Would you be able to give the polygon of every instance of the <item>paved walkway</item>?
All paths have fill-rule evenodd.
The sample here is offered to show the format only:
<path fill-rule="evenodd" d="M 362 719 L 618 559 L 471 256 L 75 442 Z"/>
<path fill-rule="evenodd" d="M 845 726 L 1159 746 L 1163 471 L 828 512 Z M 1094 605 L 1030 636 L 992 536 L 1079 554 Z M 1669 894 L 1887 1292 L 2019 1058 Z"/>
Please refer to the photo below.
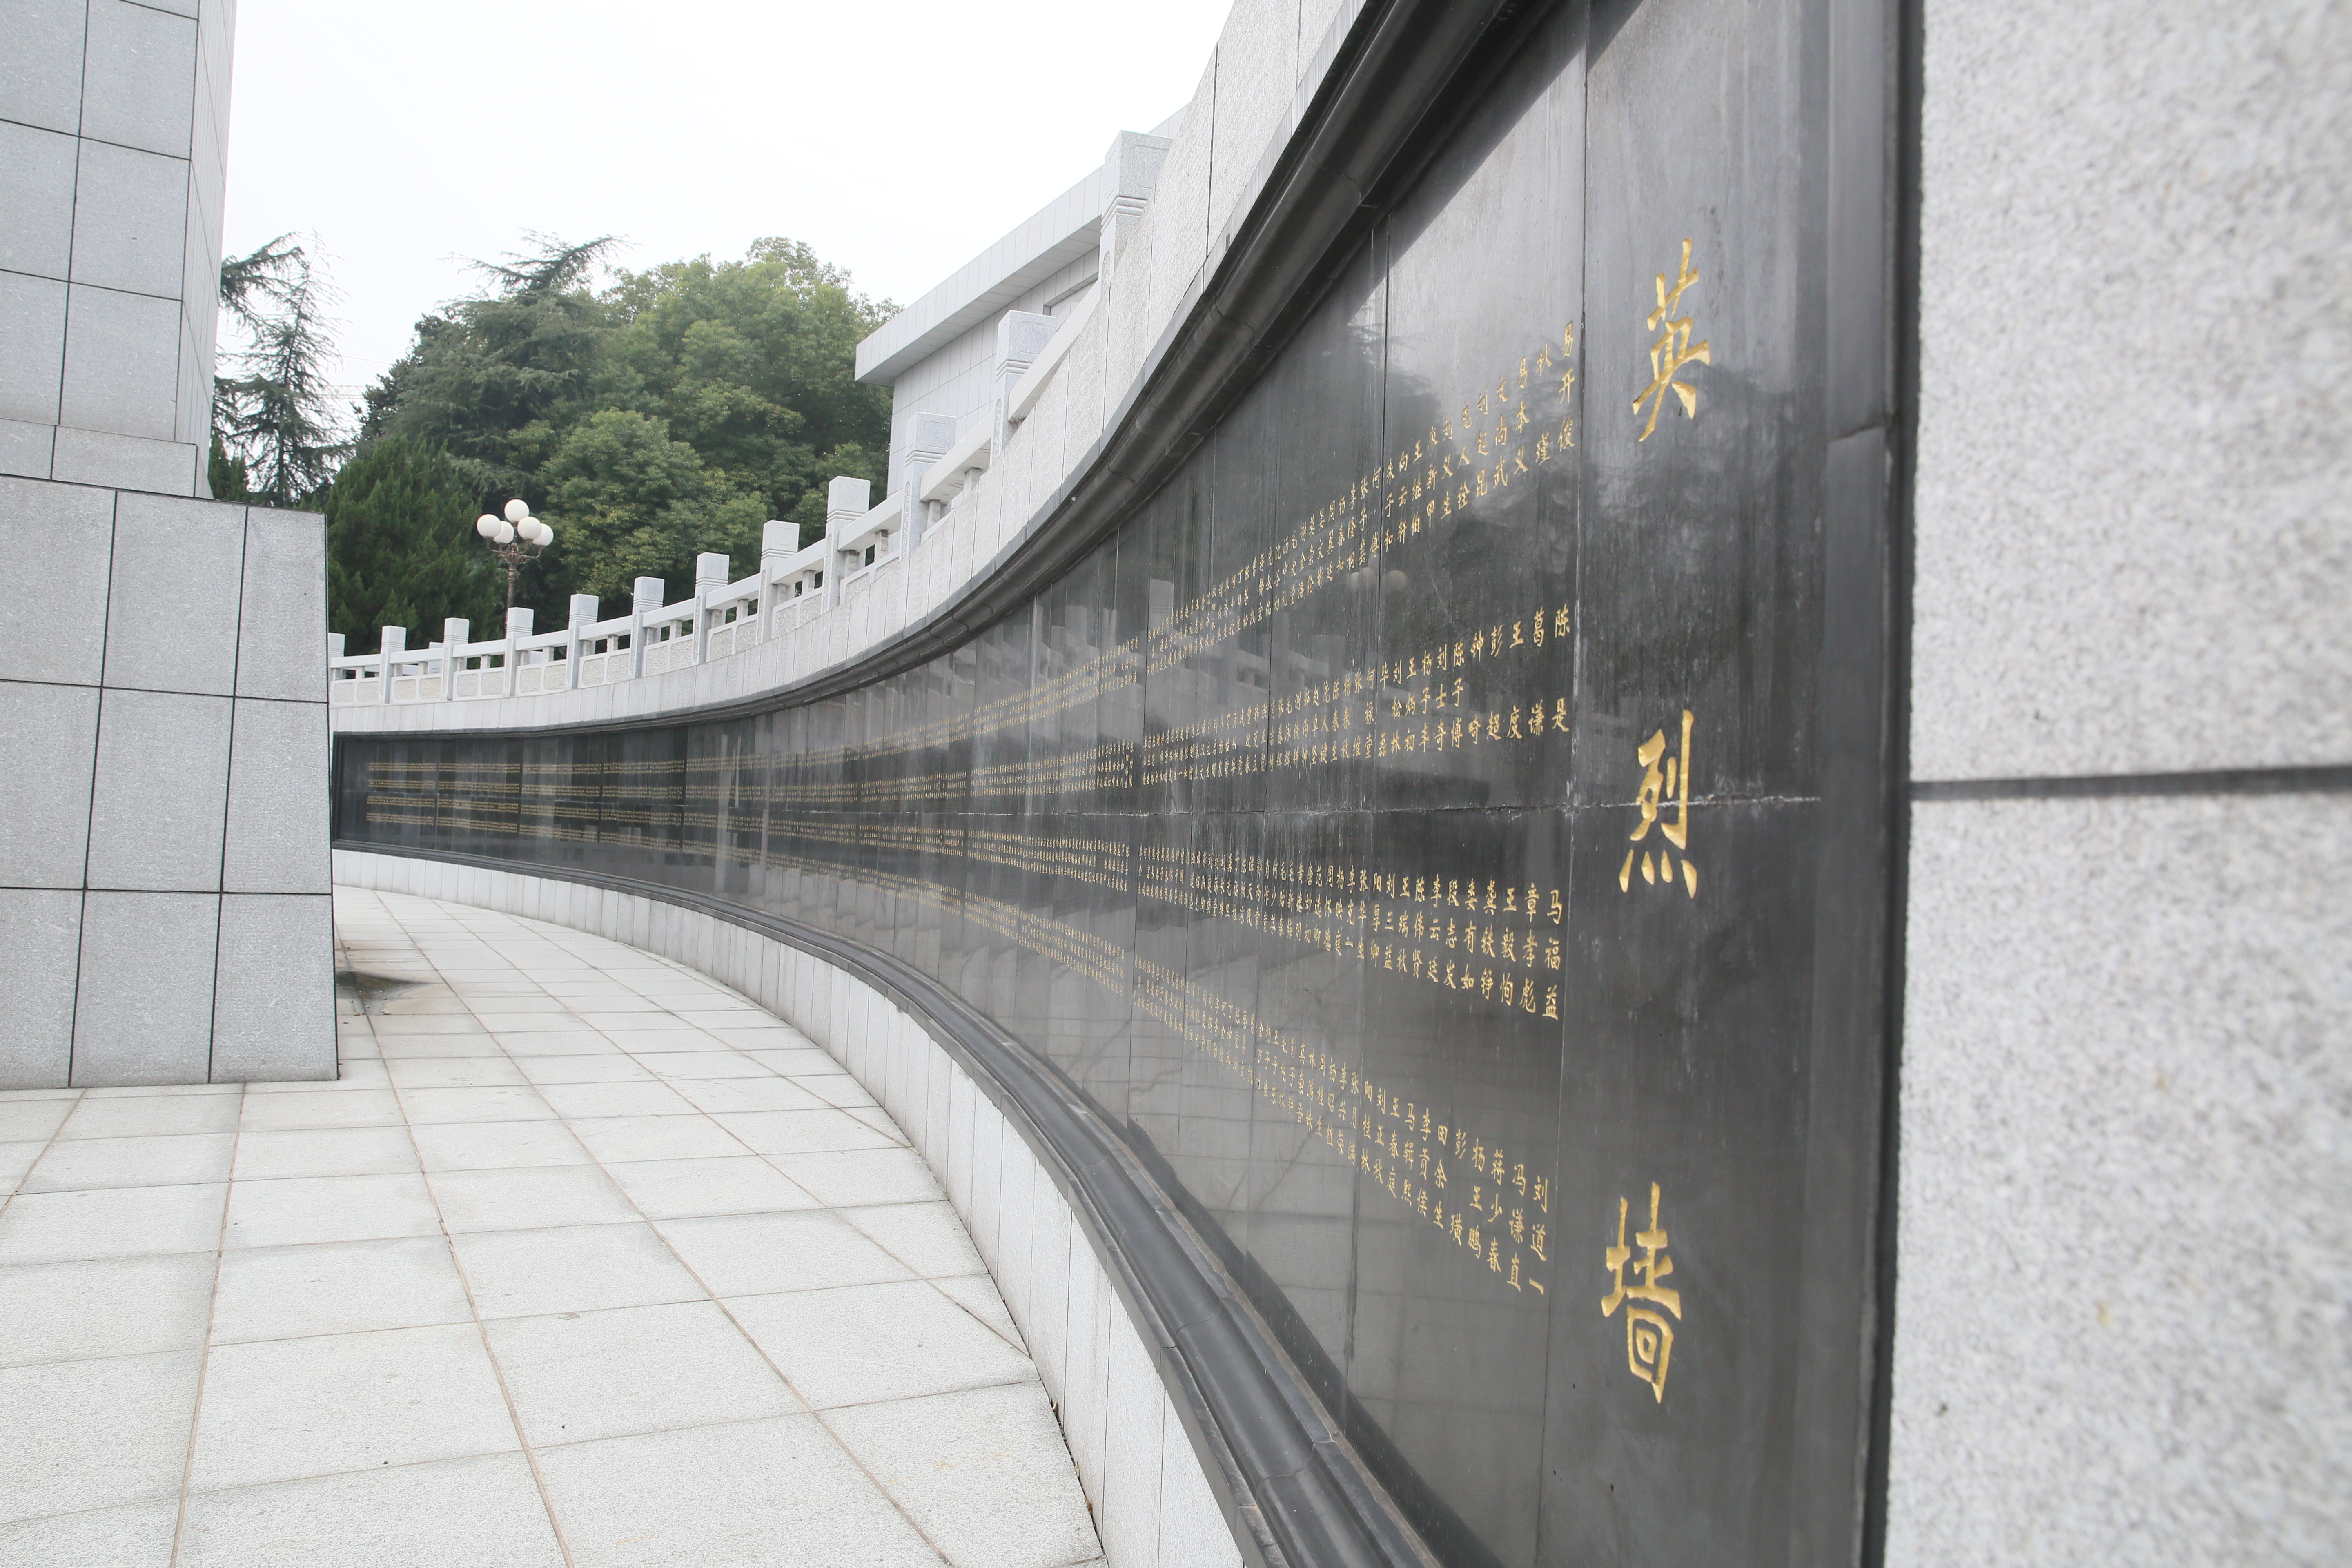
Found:
<path fill-rule="evenodd" d="M 344 966 L 408 984 L 343 1000 L 343 1079 L 339 1084 L 0 1093 L 0 1563 L 58 1568 L 420 1564 L 434 1568 L 905 1564 L 1041 1568 L 1097 1561 L 1099 1550 L 1068 1454 L 1032 1363 L 955 1215 L 889 1120 L 826 1053 L 737 994 L 661 959 L 580 932 L 461 906 L 342 889 L 335 905 Z"/>

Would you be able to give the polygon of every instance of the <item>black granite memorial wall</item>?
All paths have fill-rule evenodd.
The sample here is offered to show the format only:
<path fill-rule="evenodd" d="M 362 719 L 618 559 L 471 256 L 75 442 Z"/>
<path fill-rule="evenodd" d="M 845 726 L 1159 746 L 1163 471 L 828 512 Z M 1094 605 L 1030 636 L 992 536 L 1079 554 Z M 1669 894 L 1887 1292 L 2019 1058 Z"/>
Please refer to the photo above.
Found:
<path fill-rule="evenodd" d="M 897 955 L 1052 1065 L 1176 1196 L 1438 1558 L 1452 1564 L 1850 1562 L 1865 1528 L 1890 802 L 1883 710 L 1888 634 L 1883 123 L 1837 124 L 1885 73 L 1878 12 L 1815 0 L 1558 6 L 1519 30 L 1403 190 L 1330 258 L 1295 331 L 1166 481 L 1019 610 L 920 666 L 751 714 L 601 731 L 342 739 L 337 774 L 339 840 L 688 889 Z"/>

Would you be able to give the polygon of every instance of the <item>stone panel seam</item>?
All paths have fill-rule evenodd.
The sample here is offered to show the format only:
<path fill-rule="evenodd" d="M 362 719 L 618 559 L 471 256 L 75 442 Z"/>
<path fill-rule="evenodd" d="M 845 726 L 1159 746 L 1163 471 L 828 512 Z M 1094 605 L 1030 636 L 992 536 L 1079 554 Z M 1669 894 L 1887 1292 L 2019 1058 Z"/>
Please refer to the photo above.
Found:
<path fill-rule="evenodd" d="M 224 896 L 216 921 L 215 982 L 208 1026 L 205 1082 L 212 1081 L 217 1046 L 217 1017 L 221 954 L 217 922 L 225 921 L 229 818 L 234 808 L 236 752 L 236 699 L 232 695 L 225 786 L 223 790 L 221 854 L 216 874 L 218 886 Z M 238 595 L 234 647 L 241 651 L 243 636 L 242 615 L 247 561 L 249 555 L 250 507 L 242 513 L 237 534 L 239 555 L 237 574 Z M 230 680 L 232 691 L 236 684 L 236 658 L 233 654 Z"/>
<path fill-rule="evenodd" d="M 98 762 L 104 721 L 104 693 L 105 647 L 100 642 L 98 722 L 92 725 L 89 802 L 86 825 L 80 916 L 77 925 L 74 981 L 68 1010 L 67 1085 L 74 1084 L 79 1044 L 79 1006 L 85 945 L 89 931 L 88 889 L 91 842 L 95 834 L 95 815 L 98 797 Z M 113 551 L 119 526 L 119 494 L 110 495 L 107 555 L 100 618 L 102 638 L 110 623 Z M 85 62 L 87 52 L 87 31 L 85 27 Z"/>
<path fill-rule="evenodd" d="M 1913 781 L 1908 796 L 1915 803 L 2031 799 L 2101 798 L 2337 793 L 2352 790 L 2352 763 L 2116 774 L 1927 781 Z"/>

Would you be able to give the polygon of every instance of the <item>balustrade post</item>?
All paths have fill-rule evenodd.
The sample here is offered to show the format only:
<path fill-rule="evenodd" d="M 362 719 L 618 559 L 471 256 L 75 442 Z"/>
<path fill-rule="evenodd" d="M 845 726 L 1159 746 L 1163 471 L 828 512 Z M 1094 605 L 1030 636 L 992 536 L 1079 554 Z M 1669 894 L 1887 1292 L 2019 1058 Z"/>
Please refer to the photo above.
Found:
<path fill-rule="evenodd" d="M 725 588 L 731 567 L 730 557 L 716 552 L 698 552 L 696 559 L 696 578 L 693 626 L 693 662 L 698 665 L 708 661 L 712 611 L 710 594 Z"/>
<path fill-rule="evenodd" d="M 662 578 L 640 576 L 635 579 L 632 606 L 630 669 L 632 679 L 646 674 L 646 616 L 648 611 L 657 612 L 662 606 L 666 585 Z"/>
<path fill-rule="evenodd" d="M 597 621 L 601 600 L 596 595 L 575 594 L 570 599 L 566 647 L 568 668 L 565 684 L 565 689 L 577 689 L 580 685 L 580 661 L 582 658 L 583 630 Z"/>
<path fill-rule="evenodd" d="M 404 626 L 386 626 L 381 628 L 379 658 L 381 685 L 380 701 L 387 704 L 393 701 L 393 681 L 397 656 L 406 651 Z"/>
<path fill-rule="evenodd" d="M 798 551 L 798 525 L 789 521 L 769 521 L 763 527 L 761 558 L 759 610 L 761 619 L 760 641 L 764 642 L 776 636 L 777 611 L 782 605 L 772 591 L 777 575 Z M 836 479 L 832 482 L 837 486 L 845 481 Z"/>
<path fill-rule="evenodd" d="M 470 624 L 467 618 L 448 617 L 444 620 L 444 634 L 441 645 L 444 687 L 441 700 L 453 702 L 456 699 L 456 677 L 462 660 L 461 649 L 470 641 Z"/>

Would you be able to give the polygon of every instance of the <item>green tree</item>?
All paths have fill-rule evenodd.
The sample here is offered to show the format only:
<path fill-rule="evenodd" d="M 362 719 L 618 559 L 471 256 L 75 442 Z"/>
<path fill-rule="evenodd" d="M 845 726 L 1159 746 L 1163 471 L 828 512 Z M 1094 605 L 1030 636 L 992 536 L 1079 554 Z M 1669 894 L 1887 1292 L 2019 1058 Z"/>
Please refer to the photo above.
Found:
<path fill-rule="evenodd" d="M 237 374 L 215 378 L 214 447 L 207 468 L 218 497 L 286 508 L 310 504 L 351 447 L 341 427 L 325 367 L 334 353 L 327 315 L 335 295 L 308 250 L 283 234 L 247 256 L 224 261 L 220 283 L 221 303 L 249 342 L 224 357 Z"/>
<path fill-rule="evenodd" d="M 740 260 L 715 263 L 708 256 L 614 277 L 602 289 L 592 285 L 612 240 L 573 244 L 535 235 L 531 249 L 478 267 L 483 290 L 421 321 L 409 353 L 366 394 L 362 445 L 400 435 L 441 447 L 475 487 L 481 510 L 520 496 L 558 531 L 558 544 L 524 573 L 520 601 L 551 616 L 572 591 L 625 595 L 634 575 L 660 575 L 682 590 L 699 551 L 726 552 L 740 574 L 756 559 L 764 521 L 787 518 L 822 531 L 826 481 L 838 473 L 879 479 L 888 440 L 888 393 L 854 381 L 855 345 L 895 309 L 853 292 L 847 276 L 794 241 L 762 239 Z"/>
<path fill-rule="evenodd" d="M 436 632 L 443 618 L 458 616 L 472 621 L 477 636 L 497 635 L 504 580 L 473 532 L 478 509 L 476 485 L 445 452 L 429 445 L 396 436 L 374 444 L 344 465 L 326 491 L 324 508 L 328 521 L 329 625 L 352 637 L 351 653 L 373 651 L 377 629 L 389 624 Z"/>

